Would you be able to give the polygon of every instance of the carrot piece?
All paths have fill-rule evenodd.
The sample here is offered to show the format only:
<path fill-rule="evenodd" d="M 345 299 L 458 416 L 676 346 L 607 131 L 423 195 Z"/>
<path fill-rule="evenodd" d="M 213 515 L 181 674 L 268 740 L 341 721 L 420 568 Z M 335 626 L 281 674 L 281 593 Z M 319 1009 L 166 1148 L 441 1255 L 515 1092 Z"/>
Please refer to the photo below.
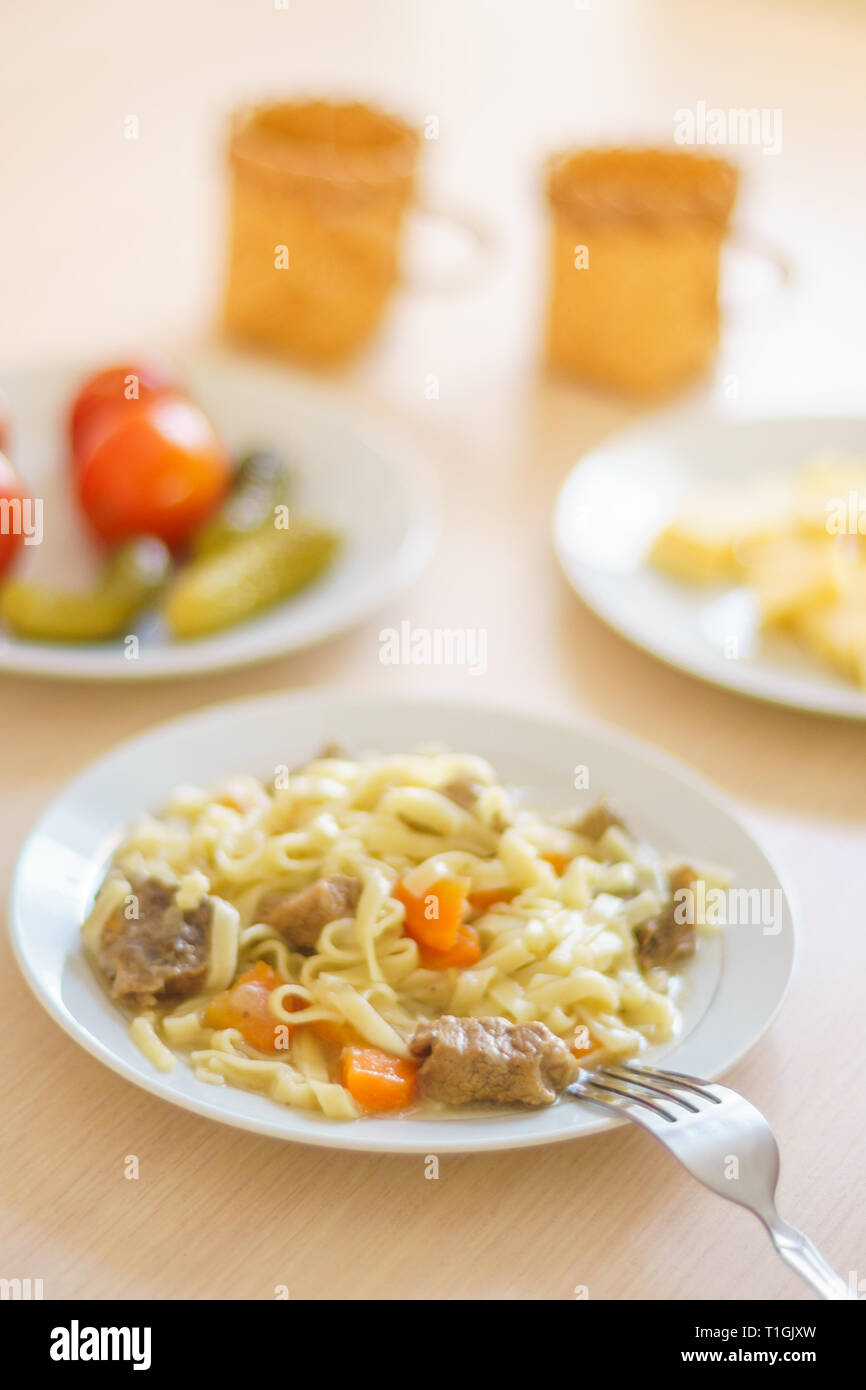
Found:
<path fill-rule="evenodd" d="M 589 1029 L 580 1024 L 576 1029 L 574 1037 L 570 1046 L 570 1050 L 575 1057 L 580 1059 L 598 1050 L 600 1044 L 592 1035 Z"/>
<path fill-rule="evenodd" d="M 360 1106 L 368 1111 L 382 1111 L 402 1109 L 409 1105 L 414 1096 L 417 1077 L 417 1067 L 414 1063 L 397 1058 L 376 1048 L 347 1047 L 341 1055 L 341 1082 Z"/>
<path fill-rule="evenodd" d="M 508 903 L 516 896 L 516 890 L 508 888 L 495 888 L 486 890 L 478 890 L 471 892 L 468 896 L 469 905 L 480 911 L 485 911 L 490 907 L 500 902 Z"/>
<path fill-rule="evenodd" d="M 358 1043 L 363 1041 L 360 1034 L 347 1023 L 334 1020 L 318 1020 L 307 1025 L 313 1032 L 320 1039 L 339 1048 Z"/>
<path fill-rule="evenodd" d="M 239 1030 L 247 1043 L 259 1051 L 274 1052 L 285 1051 L 286 1037 L 286 1026 L 274 1017 L 267 1004 L 272 990 L 288 982 L 273 970 L 264 960 L 259 960 L 228 989 L 212 998 L 205 1011 L 205 1021 L 210 1027 L 221 1029 L 232 1027 Z M 291 1010 L 291 1002 L 288 998 L 285 1005 Z"/>
<path fill-rule="evenodd" d="M 470 880 L 460 877 L 440 879 L 433 883 L 425 894 L 418 896 L 411 893 L 401 881 L 395 887 L 392 894 L 405 906 L 405 932 L 423 946 L 434 950 L 447 951 L 455 945 L 467 900 L 466 895 Z"/>
<path fill-rule="evenodd" d="M 419 952 L 422 964 L 428 969 L 443 969 L 454 967 L 459 969 L 471 967 L 479 961 L 482 953 L 478 933 L 472 926 L 461 923 L 454 946 L 445 951 L 432 950 L 422 946 Z"/>
<path fill-rule="evenodd" d="M 540 857 L 550 863 L 557 875 L 561 877 L 571 862 L 572 857 L 560 852 L 552 851 Z"/>

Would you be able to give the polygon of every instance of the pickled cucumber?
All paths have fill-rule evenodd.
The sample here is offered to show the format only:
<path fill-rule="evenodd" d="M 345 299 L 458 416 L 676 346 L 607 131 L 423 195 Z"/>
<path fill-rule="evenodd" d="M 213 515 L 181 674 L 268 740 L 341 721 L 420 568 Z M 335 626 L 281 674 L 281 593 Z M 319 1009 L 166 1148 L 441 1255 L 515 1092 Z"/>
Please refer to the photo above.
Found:
<path fill-rule="evenodd" d="M 168 592 L 165 605 L 165 618 L 172 633 L 178 638 L 196 638 L 241 622 L 289 596 L 321 575 L 334 558 L 339 544 L 338 535 L 313 521 L 297 520 L 286 530 L 269 523 L 214 554 L 192 561 L 179 575 Z"/>
<path fill-rule="evenodd" d="M 108 560 L 99 583 L 90 591 L 76 592 L 65 591 L 26 580 L 8 581 L 0 591 L 0 615 L 17 635 L 32 639 L 63 642 L 80 642 L 104 640 L 124 632 L 135 615 L 156 598 L 170 571 L 171 557 L 163 542 L 146 536 L 123 545 Z"/>
<path fill-rule="evenodd" d="M 260 450 L 249 453 L 239 462 L 230 494 L 215 516 L 198 533 L 194 540 L 192 550 L 196 558 L 215 554 L 272 520 L 275 507 L 286 504 L 290 501 L 292 477 L 289 467 L 281 456 L 271 451 Z"/>

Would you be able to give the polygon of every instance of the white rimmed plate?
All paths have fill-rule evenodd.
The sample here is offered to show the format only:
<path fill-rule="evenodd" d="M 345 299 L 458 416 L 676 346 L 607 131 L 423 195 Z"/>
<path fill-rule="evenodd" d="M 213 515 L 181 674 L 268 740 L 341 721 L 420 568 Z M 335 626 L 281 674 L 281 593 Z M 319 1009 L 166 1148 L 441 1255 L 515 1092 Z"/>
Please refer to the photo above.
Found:
<path fill-rule="evenodd" d="M 866 457 L 866 418 L 740 419 L 672 412 L 649 423 L 624 431 L 588 453 L 572 470 L 561 489 L 555 510 L 554 539 L 559 562 L 576 593 L 608 624 L 638 646 L 681 670 L 749 696 L 821 713 L 866 719 L 866 693 L 822 666 L 787 637 L 758 633 L 755 607 L 747 590 L 728 587 L 705 588 L 678 583 L 648 565 L 647 556 L 655 536 L 675 515 L 689 490 L 704 485 L 747 486 L 757 473 L 793 475 L 816 453 L 829 449 Z"/>
<path fill-rule="evenodd" d="M 416 577 L 431 556 L 436 534 L 435 511 L 427 467 L 413 443 L 366 419 L 334 392 L 300 375 L 266 365 L 215 357 L 178 368 L 179 379 L 210 416 L 229 449 L 236 454 L 260 446 L 282 450 L 294 468 L 297 486 L 293 506 L 334 526 L 343 536 L 343 549 L 329 572 L 296 596 L 243 624 L 195 641 L 174 641 L 153 613 L 131 627 L 140 636 L 139 654 L 130 660 L 122 638 L 105 643 L 69 645 L 21 640 L 0 626 L 0 669 L 59 678 L 120 680 L 175 677 L 233 668 L 300 650 L 332 636 L 363 620 Z M 11 457 L 33 496 L 43 501 L 44 535 L 42 543 L 25 548 L 26 573 L 62 588 L 84 583 L 96 573 L 97 553 L 86 533 L 71 489 L 66 451 L 66 411 L 90 367 L 37 369 L 0 376 L 11 418 Z"/>
<path fill-rule="evenodd" d="M 741 889 L 765 890 L 776 911 L 772 924 L 729 927 L 723 936 L 705 941 L 684 977 L 682 1037 L 661 1054 L 682 1070 L 713 1078 L 728 1068 L 758 1040 L 780 1007 L 793 965 L 794 937 L 790 905 L 773 865 L 723 797 L 682 764 L 611 731 L 473 704 L 360 696 L 334 690 L 312 690 L 220 704 L 156 728 L 120 746 L 92 765 L 64 790 L 33 830 L 21 854 L 12 888 L 10 918 L 14 950 L 23 973 L 42 1004 L 71 1036 L 106 1065 L 151 1093 L 204 1116 L 275 1137 L 340 1148 L 418 1153 L 511 1148 L 569 1139 L 610 1127 L 613 1122 L 568 1099 L 540 1112 L 363 1118 L 352 1122 L 334 1122 L 228 1086 L 217 1090 L 197 1080 L 182 1060 L 169 1075 L 155 1071 L 129 1039 L 125 1019 L 105 994 L 84 957 L 78 932 L 121 826 L 142 809 L 158 807 L 177 782 L 208 784 L 245 771 L 268 776 L 275 765 L 301 762 L 333 739 L 352 751 L 398 752 L 434 742 L 489 758 L 506 782 L 525 788 L 536 805 L 548 809 L 569 807 L 610 792 L 623 804 L 636 832 L 661 849 L 730 866 Z M 592 793 L 574 791 L 574 769 L 587 767 Z"/>

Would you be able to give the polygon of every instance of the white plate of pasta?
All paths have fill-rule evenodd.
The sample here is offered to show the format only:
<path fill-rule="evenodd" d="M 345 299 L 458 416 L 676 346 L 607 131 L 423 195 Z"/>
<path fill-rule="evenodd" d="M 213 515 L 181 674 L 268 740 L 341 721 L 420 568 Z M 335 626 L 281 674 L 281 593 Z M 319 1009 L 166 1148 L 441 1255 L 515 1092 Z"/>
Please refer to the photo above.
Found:
<path fill-rule="evenodd" d="M 730 1066 L 763 1034 L 780 1006 L 793 962 L 791 907 L 776 871 L 730 805 L 684 766 L 612 732 L 481 706 L 315 690 L 217 705 L 146 732 L 98 760 L 62 793 L 32 832 L 21 854 L 11 895 L 11 932 L 18 963 L 39 1000 L 68 1033 L 102 1062 L 153 1094 L 212 1119 L 276 1137 L 343 1148 L 423 1153 L 517 1147 L 579 1137 L 612 1124 L 563 1093 L 579 1068 L 639 1056 L 712 1078 Z"/>

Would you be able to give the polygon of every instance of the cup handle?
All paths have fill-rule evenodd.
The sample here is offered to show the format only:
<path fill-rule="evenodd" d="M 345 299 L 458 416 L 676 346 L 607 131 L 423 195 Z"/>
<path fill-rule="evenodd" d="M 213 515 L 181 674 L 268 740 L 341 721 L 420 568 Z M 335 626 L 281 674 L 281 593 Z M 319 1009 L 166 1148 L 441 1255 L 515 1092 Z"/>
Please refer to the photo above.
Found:
<path fill-rule="evenodd" d="M 415 204 L 413 212 L 423 218 L 455 227 L 462 233 L 467 245 L 467 251 L 460 265 L 454 270 L 441 272 L 418 267 L 403 274 L 403 287 L 419 294 L 442 295 L 463 294 L 475 286 L 482 264 L 491 258 L 496 248 L 496 238 L 491 228 L 473 214 L 463 209 L 443 204 L 422 201 Z"/>
<path fill-rule="evenodd" d="M 729 244 L 739 253 L 759 259 L 770 265 L 775 273 L 776 280 L 774 292 L 787 288 L 794 282 L 795 277 L 792 263 L 785 252 L 774 243 L 765 239 L 761 234 L 749 229 L 736 229 L 731 235 Z M 722 308 L 726 316 L 737 315 L 742 311 L 748 309 L 765 297 L 767 290 L 760 290 L 744 295 L 731 296 Z"/>

